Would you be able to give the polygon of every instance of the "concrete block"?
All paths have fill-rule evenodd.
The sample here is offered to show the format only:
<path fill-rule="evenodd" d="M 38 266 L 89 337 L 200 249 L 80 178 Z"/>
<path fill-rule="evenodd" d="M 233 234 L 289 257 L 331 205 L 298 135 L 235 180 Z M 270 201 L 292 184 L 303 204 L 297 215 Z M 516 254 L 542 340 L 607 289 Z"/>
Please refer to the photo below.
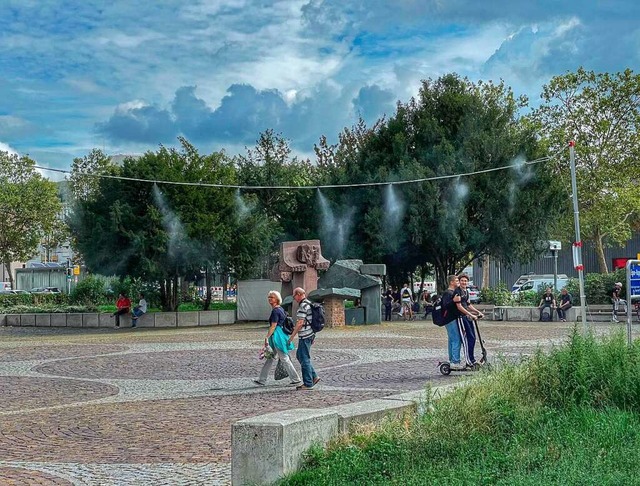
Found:
<path fill-rule="evenodd" d="M 286 474 L 294 471 L 301 466 L 303 455 L 313 444 L 325 444 L 338 433 L 338 417 L 335 412 L 324 410 L 294 409 L 241 420 L 235 423 L 232 428 L 232 485 L 271 484 Z"/>
<path fill-rule="evenodd" d="M 176 312 L 162 312 L 160 313 L 155 313 L 155 327 L 176 327 Z"/>
<path fill-rule="evenodd" d="M 198 310 L 193 312 L 181 312 L 177 313 L 177 327 L 191 327 L 198 326 L 199 321 Z"/>
<path fill-rule="evenodd" d="M 0 326 L 6 326 L 6 315 L 4 314 L 0 314 Z"/>
<path fill-rule="evenodd" d="M 82 326 L 82 314 L 73 314 L 69 313 L 71 314 L 67 314 L 67 324 L 66 322 L 67 327 L 81 328 Z"/>
<path fill-rule="evenodd" d="M 35 327 L 36 322 L 36 318 L 35 314 L 24 314 L 20 315 L 20 326 L 27 327 Z"/>
<path fill-rule="evenodd" d="M 218 316 L 219 324 L 232 324 L 236 322 L 236 311 L 234 310 L 222 310 L 218 311 Z"/>
<path fill-rule="evenodd" d="M 109 313 L 102 313 L 98 314 L 98 321 L 99 327 L 104 328 L 114 327 L 115 325 L 115 320 L 113 316 Z"/>
<path fill-rule="evenodd" d="M 67 325 L 67 315 L 63 313 L 52 313 L 54 314 L 50 314 L 50 326 L 53 327 L 66 327 Z"/>
<path fill-rule="evenodd" d="M 363 264 L 360 268 L 360 272 L 363 274 L 368 275 L 382 276 L 386 275 L 386 264 Z"/>
<path fill-rule="evenodd" d="M 532 321 L 532 311 L 538 312 L 538 308 L 526 307 L 511 307 L 506 309 L 506 321 L 524 321 L 528 322 Z M 539 320 L 537 315 L 535 320 Z"/>
<path fill-rule="evenodd" d="M 50 327 L 51 325 L 51 314 L 36 314 L 35 317 L 35 326 L 38 327 Z"/>
<path fill-rule="evenodd" d="M 338 429 L 340 433 L 347 433 L 353 425 L 358 424 L 377 423 L 387 417 L 396 418 L 403 416 L 406 413 L 414 414 L 417 409 L 417 402 L 406 400 L 395 400 L 373 399 L 360 402 L 356 402 L 332 407 L 326 409 L 336 412 L 338 416 Z"/>
<path fill-rule="evenodd" d="M 219 324 L 219 316 L 218 311 L 199 311 L 199 326 L 210 326 Z"/>
<path fill-rule="evenodd" d="M 20 315 L 18 314 L 8 314 L 10 315 L 6 315 L 6 326 L 19 327 L 20 325 Z"/>
<path fill-rule="evenodd" d="M 137 323 L 137 327 L 144 328 L 151 328 L 155 327 L 155 317 L 158 313 L 146 313 L 139 317 Z"/>
<path fill-rule="evenodd" d="M 91 328 L 95 328 L 99 327 L 99 314 L 95 313 L 86 313 L 82 314 L 82 327 Z"/>

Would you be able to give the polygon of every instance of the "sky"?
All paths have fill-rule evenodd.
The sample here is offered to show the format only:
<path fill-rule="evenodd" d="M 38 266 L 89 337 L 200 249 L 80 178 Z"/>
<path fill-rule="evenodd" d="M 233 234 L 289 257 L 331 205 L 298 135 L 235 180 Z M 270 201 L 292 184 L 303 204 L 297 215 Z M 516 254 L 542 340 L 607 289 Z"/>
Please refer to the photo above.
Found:
<path fill-rule="evenodd" d="M 542 88 L 553 77 L 582 67 L 599 72 L 638 71 L 640 52 L 640 3 L 629 0 L 586 1 L 476 0 L 226 0 L 155 0 L 149 3 L 120 0 L 0 0 L 0 150 L 27 155 L 44 167 L 68 169 L 73 159 L 98 148 L 109 154 L 139 154 L 165 146 L 177 146 L 177 137 L 183 136 L 204 153 L 223 150 L 232 155 L 253 147 L 261 132 L 269 128 L 287 138 L 296 155 L 312 158 L 313 146 L 323 134 L 333 143 L 342 129 L 354 125 L 360 115 L 370 124 L 383 115 L 393 115 L 397 101 L 405 102 L 417 94 L 421 80 L 455 72 L 474 81 L 502 80 L 517 93 L 527 95 L 535 107 Z"/>

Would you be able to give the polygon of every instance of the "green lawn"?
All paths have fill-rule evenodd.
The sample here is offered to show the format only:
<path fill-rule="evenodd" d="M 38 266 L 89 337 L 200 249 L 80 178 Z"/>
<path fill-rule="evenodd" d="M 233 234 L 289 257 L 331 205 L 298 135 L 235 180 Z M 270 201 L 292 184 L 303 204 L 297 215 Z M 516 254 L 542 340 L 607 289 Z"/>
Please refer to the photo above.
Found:
<path fill-rule="evenodd" d="M 311 451 L 303 470 L 285 479 L 281 484 L 366 485 L 626 485 L 640 484 L 638 469 L 640 465 L 640 349 L 638 342 L 629 349 L 622 334 L 600 343 L 593 337 L 583 338 L 574 332 L 568 345 L 554 350 L 548 355 L 540 353 L 519 367 L 508 366 L 498 373 L 484 375 L 476 382 L 436 402 L 428 404 L 433 410 L 428 414 L 392 422 L 339 439 L 326 449 L 317 448 Z"/>

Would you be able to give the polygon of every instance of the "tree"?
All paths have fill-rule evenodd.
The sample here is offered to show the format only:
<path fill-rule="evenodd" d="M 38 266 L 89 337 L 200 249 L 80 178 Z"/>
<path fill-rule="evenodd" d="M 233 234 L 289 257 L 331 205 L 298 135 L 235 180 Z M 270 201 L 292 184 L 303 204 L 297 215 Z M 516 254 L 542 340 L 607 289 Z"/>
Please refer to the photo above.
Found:
<path fill-rule="evenodd" d="M 500 257 L 506 264 L 521 259 L 529 259 L 540 252 L 535 242 L 548 237 L 549 217 L 559 207 L 562 195 L 547 168 L 540 164 L 515 164 L 540 157 L 541 150 L 531 125 L 517 118 L 518 110 L 526 105 L 526 98 L 517 99 L 503 84 L 475 83 L 452 74 L 423 82 L 418 98 L 398 104 L 397 113 L 367 137 L 354 162 L 345 167 L 344 179 L 353 183 L 434 179 L 412 184 L 390 184 L 385 187 L 365 187 L 341 192 L 342 204 L 355 205 L 353 249 L 363 258 L 385 262 L 394 282 L 404 278 L 419 265 L 433 265 L 440 289 L 445 287 L 446 274 L 459 272 L 472 261 L 488 254 Z M 466 173 L 478 173 L 467 177 L 449 177 Z M 512 169 L 493 171 L 514 164 Z"/>
<path fill-rule="evenodd" d="M 288 141 L 271 129 L 260 134 L 254 149 L 247 149 L 247 156 L 238 156 L 235 161 L 240 185 L 261 188 L 259 189 L 244 189 L 237 195 L 251 204 L 255 202 L 255 210 L 263 212 L 268 218 L 268 228 L 263 228 L 265 243 L 270 242 L 270 245 L 264 245 L 265 252 L 262 259 L 267 259 L 275 241 L 287 238 L 295 240 L 311 238 L 315 233 L 316 217 L 313 201 L 316 192 L 312 190 L 286 189 L 281 187 L 301 187 L 313 185 L 317 178 L 316 171 L 307 160 L 302 161 L 292 156 Z"/>
<path fill-rule="evenodd" d="M 88 269 L 109 275 L 130 276 L 159 284 L 161 304 L 164 310 L 175 310 L 178 304 L 181 282 L 199 274 L 202 269 L 208 276 L 215 269 L 226 274 L 232 270 L 241 273 L 252 263 L 255 254 L 263 251 L 263 244 L 255 235 L 264 228 L 264 216 L 258 213 L 248 220 L 239 218 L 233 189 L 208 187 L 199 184 L 237 185 L 236 173 L 232 161 L 222 152 L 202 156 L 187 140 L 180 138 L 181 150 L 162 147 L 156 152 L 148 152 L 138 158 L 126 158 L 121 168 L 116 168 L 117 175 L 129 179 L 143 179 L 135 182 L 113 178 L 101 178 L 91 198 L 77 199 L 75 207 L 72 228 Z M 183 184 L 151 184 L 153 180 L 174 182 Z"/>
<path fill-rule="evenodd" d="M 36 252 L 41 239 L 53 226 L 61 211 L 61 203 L 57 193 L 56 184 L 43 178 L 35 169 L 35 162 L 28 157 L 0 151 L 0 220 L 0 259 L 9 271 L 9 278 L 13 288 L 13 278 L 11 270 L 11 263 L 15 261 L 24 261 L 32 257 Z"/>
<path fill-rule="evenodd" d="M 608 245 L 617 244 L 622 245 L 631 237 L 633 228 L 637 227 L 640 214 L 640 112 L 640 76 L 628 69 L 621 73 L 597 73 L 580 68 L 577 72 L 555 77 L 544 87 L 542 93 L 543 105 L 532 114 L 532 119 L 540 130 L 556 161 L 554 173 L 571 192 L 568 141 L 575 140 L 577 192 L 580 212 L 581 235 L 583 239 L 593 241 L 599 257 L 600 272 L 608 273 L 608 266 L 604 256 L 604 248 Z M 567 208 L 559 226 L 565 228 L 568 235 L 573 227 L 571 202 L 567 196 Z"/>

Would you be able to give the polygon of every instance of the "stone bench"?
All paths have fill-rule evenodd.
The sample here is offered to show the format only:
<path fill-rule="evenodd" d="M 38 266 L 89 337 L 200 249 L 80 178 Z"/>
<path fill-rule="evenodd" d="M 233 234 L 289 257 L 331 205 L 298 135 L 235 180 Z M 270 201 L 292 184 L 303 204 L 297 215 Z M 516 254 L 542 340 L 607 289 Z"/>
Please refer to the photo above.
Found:
<path fill-rule="evenodd" d="M 325 445 L 331 440 L 347 432 L 356 424 L 378 423 L 385 419 L 401 417 L 405 414 L 415 414 L 425 402 L 425 391 L 416 391 L 398 395 L 352 403 L 320 409 L 296 409 L 267 414 L 238 421 L 232 426 L 232 485 L 270 484 L 287 474 L 295 471 L 302 465 L 305 452 L 313 445 Z M 438 398 L 459 385 L 446 385 L 432 389 L 433 397 Z"/>

